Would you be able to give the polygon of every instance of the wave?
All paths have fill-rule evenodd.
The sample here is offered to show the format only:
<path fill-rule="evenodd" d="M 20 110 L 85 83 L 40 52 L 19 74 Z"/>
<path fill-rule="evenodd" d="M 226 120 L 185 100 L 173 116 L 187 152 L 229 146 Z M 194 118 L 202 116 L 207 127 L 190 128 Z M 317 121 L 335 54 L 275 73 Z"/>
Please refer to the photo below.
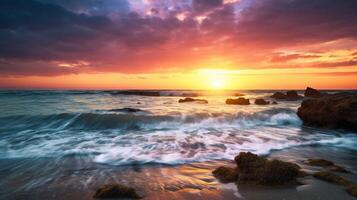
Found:
<path fill-rule="evenodd" d="M 247 127 L 263 125 L 288 125 L 297 126 L 302 125 L 294 110 L 286 109 L 276 108 L 254 113 L 247 112 L 229 113 L 212 113 L 204 112 L 188 115 L 177 113 L 170 115 L 154 115 L 147 111 L 140 110 L 129 108 L 109 110 L 103 113 L 66 113 L 50 115 L 42 115 L 32 116 L 28 115 L 4 117 L 0 119 L 0 123 L 4 124 L 1 129 L 11 128 L 26 129 L 37 129 L 41 128 L 52 129 L 71 129 L 94 130 L 117 129 L 122 129 L 137 130 L 150 128 L 155 129 L 175 128 L 182 125 L 197 125 L 202 128 L 206 128 L 218 126 L 228 126 Z"/>

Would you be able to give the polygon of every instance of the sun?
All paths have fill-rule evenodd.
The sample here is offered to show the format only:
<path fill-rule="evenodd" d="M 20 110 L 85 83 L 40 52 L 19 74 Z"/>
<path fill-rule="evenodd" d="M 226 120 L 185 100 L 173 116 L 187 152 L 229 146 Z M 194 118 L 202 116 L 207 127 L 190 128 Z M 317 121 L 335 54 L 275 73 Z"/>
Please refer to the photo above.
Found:
<path fill-rule="evenodd" d="M 211 83 L 212 88 L 217 89 L 223 89 L 225 85 L 223 81 L 219 79 L 215 78 L 217 79 L 213 79 Z"/>

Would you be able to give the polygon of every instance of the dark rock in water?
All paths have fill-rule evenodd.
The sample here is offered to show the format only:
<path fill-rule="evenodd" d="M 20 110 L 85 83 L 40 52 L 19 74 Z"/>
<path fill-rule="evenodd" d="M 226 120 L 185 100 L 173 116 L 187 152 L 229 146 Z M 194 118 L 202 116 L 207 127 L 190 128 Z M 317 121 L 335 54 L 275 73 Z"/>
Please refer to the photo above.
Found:
<path fill-rule="evenodd" d="M 133 90 L 129 90 L 127 91 L 112 91 L 111 94 L 114 95 L 130 95 L 147 96 L 160 96 L 160 93 L 157 91 L 149 91 Z"/>
<path fill-rule="evenodd" d="M 287 91 L 286 94 L 285 94 L 281 92 L 277 92 L 275 93 L 270 97 L 278 100 L 281 100 L 294 101 L 303 99 L 304 98 L 295 91 Z"/>
<path fill-rule="evenodd" d="M 334 163 L 330 161 L 323 159 L 308 159 L 307 162 L 309 165 L 316 166 L 324 167 L 329 166 L 334 166 Z"/>
<path fill-rule="evenodd" d="M 231 182 L 236 178 L 236 183 L 241 184 L 251 183 L 255 184 L 268 185 L 281 185 L 294 183 L 298 182 L 296 180 L 300 173 L 300 168 L 298 165 L 291 163 L 278 160 L 269 160 L 252 153 L 248 152 L 242 152 L 234 158 L 237 165 L 236 169 L 224 167 L 217 168 L 213 173 L 216 174 L 215 176 L 225 180 L 229 180 Z"/>
<path fill-rule="evenodd" d="M 255 102 L 256 105 L 268 105 L 270 102 L 263 99 L 256 99 Z"/>
<path fill-rule="evenodd" d="M 345 190 L 348 192 L 348 193 L 355 197 L 357 197 L 357 185 L 353 185 L 349 187 Z"/>
<path fill-rule="evenodd" d="M 276 92 L 270 97 L 272 98 L 282 100 L 284 100 L 288 97 L 286 95 L 281 92 Z"/>
<path fill-rule="evenodd" d="M 185 97 L 197 97 L 200 95 L 197 93 L 183 93 L 182 96 Z"/>
<path fill-rule="evenodd" d="M 108 111 L 115 112 L 129 112 L 127 113 L 138 112 L 142 111 L 144 110 L 133 108 L 122 108 L 118 109 L 112 109 Z"/>
<path fill-rule="evenodd" d="M 336 93 L 338 94 L 324 95 L 323 97 L 305 100 L 302 103 L 298 110 L 297 114 L 302 120 L 305 125 L 318 127 L 325 128 L 342 128 L 346 129 L 357 130 L 357 94 L 353 93 Z"/>
<path fill-rule="evenodd" d="M 323 96 L 323 94 L 317 90 L 313 88 L 307 87 L 304 94 L 305 97 L 318 98 L 322 96 Z"/>
<path fill-rule="evenodd" d="M 335 165 L 333 162 L 323 159 L 308 159 L 306 163 L 312 166 L 315 166 L 324 167 L 329 170 L 331 171 L 345 173 L 350 173 L 346 169 L 340 166 Z"/>
<path fill-rule="evenodd" d="M 133 188 L 118 184 L 114 184 L 110 185 L 106 185 L 96 190 L 96 192 L 93 197 L 96 198 L 106 199 L 117 198 L 133 198 L 137 199 L 141 197 L 136 193 L 136 192 L 134 188 Z"/>
<path fill-rule="evenodd" d="M 188 97 L 187 98 L 181 99 L 180 98 L 178 102 L 180 103 L 191 102 L 205 103 L 206 104 L 209 102 L 207 100 L 203 99 L 196 99 Z"/>
<path fill-rule="evenodd" d="M 301 95 L 297 95 L 299 94 L 295 91 L 287 91 L 286 96 L 287 96 L 286 100 L 290 101 L 294 101 L 303 99 L 303 97 Z"/>
<path fill-rule="evenodd" d="M 275 101 L 272 102 L 273 105 L 277 105 L 278 103 Z"/>
<path fill-rule="evenodd" d="M 318 172 L 313 175 L 316 178 L 325 181 L 348 187 L 348 186 L 352 185 L 352 182 L 342 177 L 327 171 L 322 171 L 324 172 Z"/>
<path fill-rule="evenodd" d="M 250 104 L 249 99 L 247 99 L 240 97 L 242 98 L 234 99 L 228 99 L 226 100 L 226 104 L 233 105 L 248 105 Z"/>
<path fill-rule="evenodd" d="M 241 93 L 235 93 L 234 96 L 238 97 L 242 96 L 245 96 L 245 94 Z"/>
<path fill-rule="evenodd" d="M 212 172 L 215 177 L 220 181 L 223 183 L 227 183 L 234 182 L 237 180 L 238 176 L 238 172 L 236 168 L 233 168 L 221 166 L 222 167 L 219 167 Z"/>

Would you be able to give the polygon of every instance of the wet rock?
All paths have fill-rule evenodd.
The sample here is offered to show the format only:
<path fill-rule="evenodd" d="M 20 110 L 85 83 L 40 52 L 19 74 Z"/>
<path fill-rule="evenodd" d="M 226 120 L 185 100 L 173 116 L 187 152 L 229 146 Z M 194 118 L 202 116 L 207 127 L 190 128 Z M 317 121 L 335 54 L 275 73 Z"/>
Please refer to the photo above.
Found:
<path fill-rule="evenodd" d="M 252 153 L 248 152 L 242 152 L 234 158 L 238 168 L 235 169 L 223 167 L 217 168 L 213 173 L 221 173 L 225 180 L 229 180 L 231 181 L 235 178 L 236 183 L 241 184 L 247 184 L 274 185 L 281 185 L 295 183 L 297 182 L 296 179 L 300 173 L 300 168 L 298 165 L 291 163 L 278 160 L 269 160 Z M 229 176 L 230 174 L 234 174 L 234 176 Z"/>
<path fill-rule="evenodd" d="M 235 93 L 234 96 L 238 97 L 245 96 L 245 94 L 241 93 Z"/>
<path fill-rule="evenodd" d="M 341 128 L 353 130 L 357 130 L 357 93 L 336 93 L 338 94 L 324 95 L 323 97 L 304 100 L 301 105 L 298 109 L 297 115 L 303 120 L 304 125 L 317 127 L 324 128 Z"/>
<path fill-rule="evenodd" d="M 273 105 L 277 105 L 278 103 L 275 101 L 272 102 Z"/>
<path fill-rule="evenodd" d="M 226 104 L 233 105 L 249 105 L 250 103 L 249 99 L 246 99 L 242 97 L 241 97 L 237 99 L 228 99 L 226 100 Z"/>
<path fill-rule="evenodd" d="M 130 113 L 143 111 L 144 110 L 133 108 L 122 108 L 118 109 L 112 109 L 108 111 L 115 112 L 125 112 Z"/>
<path fill-rule="evenodd" d="M 317 90 L 313 88 L 307 87 L 304 94 L 305 97 L 318 98 L 322 96 L 323 96 L 323 94 Z"/>
<path fill-rule="evenodd" d="M 180 103 L 193 102 L 203 103 L 207 104 L 209 102 L 207 100 L 203 99 L 196 99 L 188 97 L 187 98 L 181 99 L 180 98 L 178 102 Z"/>
<path fill-rule="evenodd" d="M 350 173 L 346 169 L 340 166 L 335 165 L 333 162 L 323 159 L 309 159 L 306 161 L 308 165 L 314 166 L 325 167 L 327 169 L 331 171 L 345 173 Z"/>
<path fill-rule="evenodd" d="M 281 100 L 294 101 L 303 99 L 304 98 L 295 91 L 287 91 L 286 94 L 285 94 L 281 92 L 277 92 L 275 93 L 270 97 L 278 100 Z"/>
<path fill-rule="evenodd" d="M 286 100 L 290 101 L 294 101 L 303 99 L 303 97 L 301 95 L 297 95 L 299 94 L 295 91 L 287 91 L 286 96 L 287 96 Z"/>
<path fill-rule="evenodd" d="M 313 175 L 316 178 L 325 181 L 333 183 L 344 186 L 349 186 L 353 183 L 348 180 L 342 177 L 327 171 L 322 171 L 324 172 L 318 172 Z"/>
<path fill-rule="evenodd" d="M 348 192 L 348 193 L 355 197 L 357 197 L 357 185 L 354 185 L 349 187 L 345 190 Z"/>
<path fill-rule="evenodd" d="M 256 105 L 268 105 L 270 102 L 263 99 L 256 99 L 255 102 Z"/>
<path fill-rule="evenodd" d="M 96 190 L 96 192 L 93 197 L 96 198 L 106 199 L 115 198 L 132 198 L 137 199 L 141 197 L 137 194 L 137 193 L 134 188 L 133 188 L 118 184 L 113 184 L 109 185 L 106 185 Z"/>
<path fill-rule="evenodd" d="M 332 166 L 336 165 L 332 162 L 324 159 L 308 159 L 307 162 L 309 165 L 316 166 L 324 167 L 328 166 Z"/>
<path fill-rule="evenodd" d="M 110 94 L 115 95 L 130 95 L 147 96 L 151 96 L 155 97 L 160 96 L 160 93 L 157 91 L 149 91 L 133 90 L 128 90 L 126 91 L 111 91 Z"/>
<path fill-rule="evenodd" d="M 212 172 L 213 174 L 220 182 L 225 183 L 235 182 L 237 180 L 238 176 L 238 172 L 236 168 L 233 168 L 221 166 L 222 167 L 219 167 Z"/>
<path fill-rule="evenodd" d="M 280 92 L 276 92 L 270 97 L 272 98 L 281 100 L 285 100 L 287 97 L 284 93 Z"/>

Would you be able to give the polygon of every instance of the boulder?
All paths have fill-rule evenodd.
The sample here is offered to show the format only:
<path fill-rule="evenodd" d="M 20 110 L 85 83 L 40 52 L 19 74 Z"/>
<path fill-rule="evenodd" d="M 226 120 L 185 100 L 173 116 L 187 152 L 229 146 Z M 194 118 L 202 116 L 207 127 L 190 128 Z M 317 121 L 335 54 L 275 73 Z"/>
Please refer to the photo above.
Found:
<path fill-rule="evenodd" d="M 209 102 L 207 100 L 203 99 L 196 99 L 188 97 L 187 98 L 181 99 L 180 98 L 178 102 L 180 103 L 193 102 L 203 103 L 207 104 Z"/>
<path fill-rule="evenodd" d="M 289 101 L 294 101 L 303 99 L 303 96 L 299 95 L 298 94 L 296 91 L 287 91 L 286 94 L 287 98 L 285 99 Z"/>
<path fill-rule="evenodd" d="M 234 158 L 237 165 L 237 168 L 220 167 L 213 171 L 213 174 L 220 180 L 222 179 L 228 182 L 235 182 L 239 184 L 246 184 L 273 185 L 283 185 L 287 184 L 296 183 L 296 179 L 299 175 L 301 171 L 299 166 L 295 164 L 278 160 L 269 160 L 252 153 L 248 152 L 242 152 Z"/>
<path fill-rule="evenodd" d="M 235 93 L 234 96 L 238 97 L 245 96 L 245 94 L 241 93 Z"/>
<path fill-rule="evenodd" d="M 277 100 L 281 100 L 294 101 L 303 99 L 304 98 L 295 91 L 291 90 L 292 91 L 287 91 L 286 94 L 285 94 L 281 92 L 276 92 L 270 97 L 275 99 Z"/>
<path fill-rule="evenodd" d="M 136 193 L 136 192 L 134 188 L 133 188 L 118 184 L 112 184 L 110 185 L 105 185 L 102 187 L 96 190 L 96 192 L 93 197 L 96 198 L 106 199 L 119 198 L 132 198 L 137 199 L 141 197 Z"/>
<path fill-rule="evenodd" d="M 255 102 L 256 105 L 268 105 L 270 102 L 263 99 L 256 99 Z"/>
<path fill-rule="evenodd" d="M 307 87 L 304 94 L 305 97 L 318 98 L 322 96 L 323 96 L 323 94 L 317 90 L 313 88 Z"/>
<path fill-rule="evenodd" d="M 357 130 L 357 93 L 336 93 L 338 94 L 324 95 L 323 97 L 304 100 L 298 110 L 297 114 L 300 118 L 303 121 L 304 125 L 317 127 L 324 128 L 341 128 L 353 130 Z"/>
<path fill-rule="evenodd" d="M 250 103 L 249 99 L 246 99 L 242 97 L 241 97 L 237 99 L 228 99 L 226 100 L 226 104 L 233 105 L 249 105 Z"/>
<path fill-rule="evenodd" d="M 287 97 L 284 93 L 280 92 L 276 92 L 270 97 L 272 98 L 280 100 L 285 100 Z"/>

